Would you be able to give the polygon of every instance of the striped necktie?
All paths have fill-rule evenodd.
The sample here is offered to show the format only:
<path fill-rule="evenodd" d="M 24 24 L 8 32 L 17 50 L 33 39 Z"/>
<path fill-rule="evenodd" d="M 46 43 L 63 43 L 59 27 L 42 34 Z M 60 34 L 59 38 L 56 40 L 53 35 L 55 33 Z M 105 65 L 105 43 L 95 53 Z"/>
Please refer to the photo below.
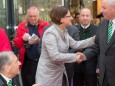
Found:
<path fill-rule="evenodd" d="M 9 80 L 8 85 L 9 86 L 13 86 L 12 81 L 13 80 Z"/>
<path fill-rule="evenodd" d="M 113 22 L 111 21 L 109 22 L 108 31 L 107 42 L 108 44 L 112 36 L 112 28 Z"/>

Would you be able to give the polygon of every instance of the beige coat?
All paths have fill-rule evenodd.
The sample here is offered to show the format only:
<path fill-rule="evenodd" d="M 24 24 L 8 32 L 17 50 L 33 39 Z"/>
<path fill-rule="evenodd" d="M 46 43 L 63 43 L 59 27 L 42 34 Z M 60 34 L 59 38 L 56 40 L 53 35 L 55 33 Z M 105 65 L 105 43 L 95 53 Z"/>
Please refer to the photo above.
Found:
<path fill-rule="evenodd" d="M 41 83 L 42 86 L 62 86 L 63 74 L 63 72 L 66 76 L 66 71 L 64 65 L 64 63 L 76 62 L 76 55 L 73 53 L 67 53 L 69 46 L 75 49 L 78 49 L 87 47 L 93 44 L 94 44 L 91 38 L 84 41 L 85 40 L 81 41 L 76 41 L 68 35 L 68 33 L 66 29 L 62 30 L 56 25 L 55 24 L 53 25 L 46 30 L 43 36 L 42 43 L 42 47 L 41 54 L 38 64 L 36 75 L 36 83 Z M 68 80 L 67 83 L 68 84 Z M 66 85 L 68 86 L 70 85 Z"/>

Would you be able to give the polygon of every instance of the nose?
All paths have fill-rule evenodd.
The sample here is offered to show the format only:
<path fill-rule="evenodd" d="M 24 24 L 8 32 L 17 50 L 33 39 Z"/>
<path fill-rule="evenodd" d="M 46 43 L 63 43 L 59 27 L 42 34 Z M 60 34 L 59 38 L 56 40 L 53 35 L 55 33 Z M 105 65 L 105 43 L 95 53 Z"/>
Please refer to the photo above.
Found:
<path fill-rule="evenodd" d="M 84 16 L 84 19 L 88 18 L 86 17 L 88 16 Z"/>
<path fill-rule="evenodd" d="M 22 62 L 18 61 L 18 64 L 21 65 L 21 63 Z"/>

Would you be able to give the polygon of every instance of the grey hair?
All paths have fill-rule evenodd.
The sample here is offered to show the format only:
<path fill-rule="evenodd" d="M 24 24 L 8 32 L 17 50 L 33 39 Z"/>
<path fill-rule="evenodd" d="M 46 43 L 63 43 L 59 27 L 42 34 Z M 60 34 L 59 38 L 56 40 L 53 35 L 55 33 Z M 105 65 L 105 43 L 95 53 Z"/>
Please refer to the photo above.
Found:
<path fill-rule="evenodd" d="M 109 4 L 111 5 L 115 5 L 115 0 L 108 0 Z"/>
<path fill-rule="evenodd" d="M 28 17 L 28 12 L 31 8 L 34 9 L 38 9 L 38 13 L 39 11 L 39 6 L 38 8 L 37 4 L 33 3 L 29 5 L 27 10 L 27 14 L 26 14 Z"/>
<path fill-rule="evenodd" d="M 4 52 L 0 52 L 0 71 L 4 70 L 3 69 L 3 66 L 6 64 L 10 64 L 12 59 L 12 55 L 15 54 L 11 51 L 2 51 Z"/>

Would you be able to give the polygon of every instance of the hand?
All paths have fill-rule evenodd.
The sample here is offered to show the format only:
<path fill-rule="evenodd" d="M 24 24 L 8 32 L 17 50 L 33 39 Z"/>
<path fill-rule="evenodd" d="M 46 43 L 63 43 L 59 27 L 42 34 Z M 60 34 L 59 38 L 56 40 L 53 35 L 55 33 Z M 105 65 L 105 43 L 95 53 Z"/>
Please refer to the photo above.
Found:
<path fill-rule="evenodd" d="M 25 33 L 22 38 L 24 41 L 28 41 L 29 35 L 29 33 Z"/>
<path fill-rule="evenodd" d="M 80 52 L 77 52 L 76 54 L 77 58 L 77 62 L 80 63 L 85 60 L 86 60 L 86 58 L 84 54 Z"/>
<path fill-rule="evenodd" d="M 81 55 L 76 55 L 77 57 L 77 63 L 81 63 L 83 60 L 82 61 L 82 57 L 79 56 Z"/>
<path fill-rule="evenodd" d="M 98 78 L 99 76 L 99 68 L 97 68 L 96 71 Z"/>
<path fill-rule="evenodd" d="M 34 84 L 31 86 L 43 86 L 40 84 Z"/>
<path fill-rule="evenodd" d="M 36 35 L 35 35 L 30 39 L 28 40 L 28 44 L 36 44 L 40 42 L 40 38 Z"/>

